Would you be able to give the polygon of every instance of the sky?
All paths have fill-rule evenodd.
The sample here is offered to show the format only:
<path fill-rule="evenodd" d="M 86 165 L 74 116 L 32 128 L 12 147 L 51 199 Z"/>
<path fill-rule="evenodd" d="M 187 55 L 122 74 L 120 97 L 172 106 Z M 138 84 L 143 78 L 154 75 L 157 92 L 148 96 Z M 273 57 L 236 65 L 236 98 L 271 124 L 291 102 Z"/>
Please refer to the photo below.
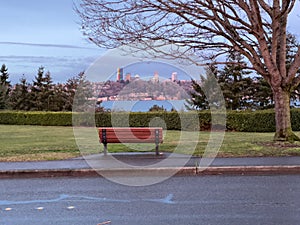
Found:
<path fill-rule="evenodd" d="M 45 67 L 45 70 L 50 72 L 54 82 L 64 82 L 69 78 L 76 76 L 79 72 L 84 71 L 97 59 L 103 55 L 106 51 L 87 41 L 80 31 L 80 20 L 73 9 L 73 0 L 3 0 L 1 4 L 0 25 L 1 29 L 0 42 L 0 65 L 5 64 L 8 68 L 11 82 L 16 83 L 24 75 L 30 83 L 33 80 L 40 66 Z M 291 16 L 289 24 L 289 30 L 297 36 L 300 42 L 300 18 L 299 1 Z"/>
<path fill-rule="evenodd" d="M 0 26 L 2 29 L 0 37 L 0 64 L 6 64 L 10 75 L 10 79 L 13 83 L 18 81 L 24 75 L 30 83 L 41 66 L 45 67 L 45 71 L 50 71 L 52 77 L 55 82 L 64 82 L 69 78 L 75 76 L 80 72 L 85 70 L 94 60 L 103 54 L 104 50 L 88 42 L 83 36 L 80 30 L 79 19 L 73 9 L 73 0 L 6 0 L 1 2 Z"/>

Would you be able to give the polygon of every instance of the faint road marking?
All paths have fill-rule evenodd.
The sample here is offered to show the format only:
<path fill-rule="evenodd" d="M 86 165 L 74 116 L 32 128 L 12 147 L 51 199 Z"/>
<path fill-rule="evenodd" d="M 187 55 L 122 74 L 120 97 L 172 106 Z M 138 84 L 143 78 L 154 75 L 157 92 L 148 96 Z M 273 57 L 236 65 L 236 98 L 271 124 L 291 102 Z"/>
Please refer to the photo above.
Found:
<path fill-rule="evenodd" d="M 111 224 L 111 221 L 104 221 L 106 222 L 98 223 L 98 225 L 100 225 Z"/>

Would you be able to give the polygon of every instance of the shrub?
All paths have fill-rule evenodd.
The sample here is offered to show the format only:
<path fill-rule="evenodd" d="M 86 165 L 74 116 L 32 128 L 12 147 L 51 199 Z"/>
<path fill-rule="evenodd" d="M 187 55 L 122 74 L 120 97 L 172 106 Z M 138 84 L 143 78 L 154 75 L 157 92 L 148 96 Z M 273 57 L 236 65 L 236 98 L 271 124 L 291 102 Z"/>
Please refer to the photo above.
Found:
<path fill-rule="evenodd" d="M 256 112 L 248 111 L 229 111 L 227 114 L 227 129 L 230 130 L 234 131 L 255 132 L 274 132 L 275 130 L 275 116 L 274 111 L 270 110 L 263 110 L 261 111 L 254 111 Z"/>
<path fill-rule="evenodd" d="M 72 124 L 72 113 L 70 112 L 33 112 L 13 111 L 0 111 L 0 124 L 21 125 L 37 125 L 58 126 L 71 126 Z"/>
<path fill-rule="evenodd" d="M 292 109 L 291 112 L 291 117 L 292 129 L 295 131 L 299 131 L 300 129 L 300 109 Z"/>
<path fill-rule="evenodd" d="M 109 127 L 114 126 L 125 127 L 129 126 L 138 127 L 161 126 L 169 130 L 207 130 L 211 129 L 212 117 L 210 111 L 203 111 L 175 112 L 177 111 L 167 112 L 162 111 L 156 112 L 102 112 L 94 114 L 90 113 L 55 112 L 34 112 L 12 111 L 0 111 L 0 124 L 21 125 L 69 126 L 75 125 L 78 126 L 86 126 Z M 230 131 L 257 132 L 275 132 L 275 115 L 274 110 L 263 110 L 261 111 L 227 111 L 226 116 L 226 129 Z M 300 130 L 300 109 L 292 109 L 291 113 L 292 129 L 296 131 Z M 223 128 L 222 121 L 223 114 L 214 114 L 214 129 Z M 195 122 L 199 117 L 199 123 Z"/>

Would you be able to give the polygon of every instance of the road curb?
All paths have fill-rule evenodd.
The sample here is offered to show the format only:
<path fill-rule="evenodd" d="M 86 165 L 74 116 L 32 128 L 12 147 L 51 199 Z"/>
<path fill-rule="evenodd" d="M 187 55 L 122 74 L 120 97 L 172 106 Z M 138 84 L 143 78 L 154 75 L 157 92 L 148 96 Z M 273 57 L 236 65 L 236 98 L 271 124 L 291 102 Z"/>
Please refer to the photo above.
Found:
<path fill-rule="evenodd" d="M 204 170 L 198 169 L 197 172 L 198 175 L 293 175 L 300 174 L 300 168 L 299 164 L 294 166 L 228 166 L 214 167 L 210 167 Z"/>
<path fill-rule="evenodd" d="M 109 176 L 164 176 L 168 175 L 185 176 L 193 176 L 216 175 L 296 175 L 296 174 L 300 175 L 300 166 L 295 166 L 224 166 L 203 168 L 189 167 L 174 167 L 152 168 L 129 168 L 99 169 L 54 169 L 48 170 L 44 169 L 36 170 L 16 170 L 0 171 L 0 179 L 11 178 L 32 178 L 55 177 L 93 177 L 100 176 L 104 177 Z"/>
<path fill-rule="evenodd" d="M 91 169 L 49 169 L 51 170 L 45 169 L 41 169 L 37 170 L 16 170 L 0 171 L 0 179 L 11 178 L 33 178 L 54 177 L 77 177 L 90 176 L 94 176 L 98 175 L 96 171 Z"/>

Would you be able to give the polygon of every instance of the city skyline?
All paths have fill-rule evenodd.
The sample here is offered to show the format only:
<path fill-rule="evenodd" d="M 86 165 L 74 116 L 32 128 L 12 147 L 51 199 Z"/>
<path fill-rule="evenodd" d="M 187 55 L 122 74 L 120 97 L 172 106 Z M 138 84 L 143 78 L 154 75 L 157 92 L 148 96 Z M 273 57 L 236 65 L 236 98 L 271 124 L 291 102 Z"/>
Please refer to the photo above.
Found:
<path fill-rule="evenodd" d="M 158 73 L 158 76 L 164 79 L 171 79 L 172 81 L 172 74 L 173 76 L 175 72 L 177 80 L 191 80 L 191 77 L 184 71 L 182 69 L 170 64 L 163 62 L 151 61 L 149 61 L 145 62 L 138 62 L 122 67 L 118 67 L 116 68 L 116 72 L 112 75 L 110 80 L 117 80 L 119 71 L 120 68 L 122 71 L 124 80 L 126 80 L 126 75 L 130 74 L 132 78 L 133 77 L 137 75 L 142 78 L 147 79 L 151 79 L 156 74 L 154 73 Z"/>
<path fill-rule="evenodd" d="M 150 76 L 145 76 L 135 73 L 133 73 L 133 74 L 129 72 L 125 73 L 123 71 L 125 70 L 122 68 L 118 68 L 117 70 L 116 81 L 130 81 L 134 79 L 138 79 L 142 78 L 142 79 L 146 77 L 147 78 L 157 81 L 159 81 L 159 78 L 161 77 L 165 79 L 163 80 L 170 80 L 174 82 L 174 81 L 178 81 L 181 79 L 178 79 L 178 73 L 175 71 L 170 74 L 169 73 L 170 77 L 167 76 L 169 75 L 163 74 L 166 76 L 161 76 L 160 75 L 159 71 L 155 70 L 154 71 L 152 77 Z"/>

